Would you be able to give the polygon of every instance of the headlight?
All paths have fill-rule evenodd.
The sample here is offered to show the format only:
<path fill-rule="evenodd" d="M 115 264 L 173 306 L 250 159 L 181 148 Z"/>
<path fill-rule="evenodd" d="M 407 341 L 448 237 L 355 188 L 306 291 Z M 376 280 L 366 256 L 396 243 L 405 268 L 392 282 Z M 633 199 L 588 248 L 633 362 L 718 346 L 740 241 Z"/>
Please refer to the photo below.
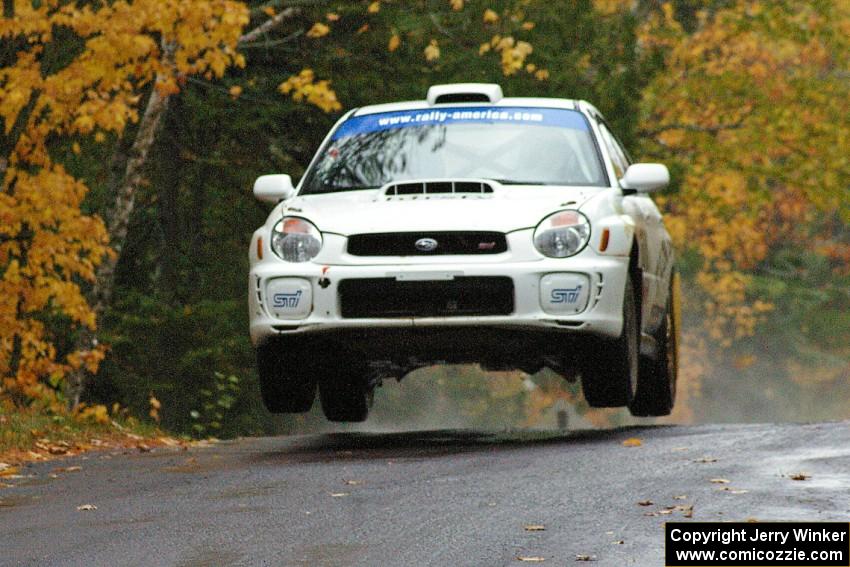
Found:
<path fill-rule="evenodd" d="M 575 210 L 565 210 L 552 214 L 541 221 L 535 230 L 533 239 L 536 249 L 545 256 L 561 258 L 568 257 L 576 254 L 584 248 L 589 240 L 591 227 L 587 217 Z"/>
<path fill-rule="evenodd" d="M 272 232 L 271 248 L 282 259 L 289 262 L 305 262 L 314 258 L 322 248 L 322 237 L 320 232 L 312 223 L 297 217 L 285 217 L 276 224 Z"/>

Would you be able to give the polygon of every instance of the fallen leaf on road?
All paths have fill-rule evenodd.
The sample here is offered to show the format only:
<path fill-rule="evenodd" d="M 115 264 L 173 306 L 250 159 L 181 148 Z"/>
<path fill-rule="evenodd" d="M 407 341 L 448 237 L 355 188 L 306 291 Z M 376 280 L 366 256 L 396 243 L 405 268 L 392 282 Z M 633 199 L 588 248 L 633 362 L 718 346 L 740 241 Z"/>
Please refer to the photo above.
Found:
<path fill-rule="evenodd" d="M 672 449 L 671 450 L 671 451 L 676 452 L 688 451 L 689 449 L 689 447 L 676 447 Z"/>
<path fill-rule="evenodd" d="M 351 486 L 355 486 L 360 485 L 364 482 L 361 480 L 343 480 L 344 484 Z"/>
<path fill-rule="evenodd" d="M 695 463 L 712 463 L 717 462 L 718 458 L 708 457 L 702 457 L 702 458 L 694 460 Z"/>
<path fill-rule="evenodd" d="M 576 557 L 576 561 L 584 561 L 582 562 L 596 561 L 596 556 L 583 554 L 577 554 Z"/>
<path fill-rule="evenodd" d="M 744 494 L 748 492 L 748 490 L 742 489 L 734 489 L 728 486 L 726 486 L 719 489 L 717 490 L 721 491 L 728 492 L 732 494 Z"/>
<path fill-rule="evenodd" d="M 684 518 L 693 518 L 693 512 L 694 506 L 690 505 L 688 506 L 677 506 L 673 509 L 682 512 Z"/>
<path fill-rule="evenodd" d="M 796 473 L 792 475 L 790 475 L 791 480 L 799 481 L 803 481 L 807 480 L 811 478 L 811 476 L 805 473 Z"/>
<path fill-rule="evenodd" d="M 663 515 L 668 515 L 672 514 L 672 509 L 666 509 L 658 512 L 658 514 Z"/>
<path fill-rule="evenodd" d="M 55 468 L 52 472 L 56 473 L 71 472 L 75 472 L 83 470 L 81 466 L 70 466 L 68 467 L 59 467 Z"/>
<path fill-rule="evenodd" d="M 83 504 L 85 505 L 78 506 L 77 509 L 79 511 L 90 511 L 97 510 L 97 506 L 90 504 Z"/>
<path fill-rule="evenodd" d="M 524 527 L 525 531 L 545 531 L 545 528 L 546 529 L 544 525 L 536 524 L 531 524 L 529 525 L 525 525 Z"/>
<path fill-rule="evenodd" d="M 622 445 L 626 447 L 637 447 L 642 446 L 642 440 L 638 438 L 629 438 L 622 442 Z"/>
<path fill-rule="evenodd" d="M 337 493 L 330 493 L 330 496 L 333 497 L 338 498 L 345 497 L 349 496 L 349 493 L 343 492 L 339 492 Z"/>
<path fill-rule="evenodd" d="M 149 452 L 152 450 L 151 447 L 143 443 L 139 443 L 136 448 L 141 452 Z"/>
<path fill-rule="evenodd" d="M 523 562 L 544 562 L 546 558 L 539 556 L 517 556 L 517 560 Z"/>
<path fill-rule="evenodd" d="M 683 500 L 687 499 L 687 495 L 677 495 L 672 497 L 675 500 Z"/>
<path fill-rule="evenodd" d="M 16 467 L 3 463 L 1 464 L 6 466 L 0 466 L 0 477 L 8 477 L 17 475 L 20 470 Z"/>
<path fill-rule="evenodd" d="M 618 540 L 616 541 L 612 541 L 611 543 L 615 545 L 622 545 L 624 544 L 624 540 Z"/>
<path fill-rule="evenodd" d="M 727 479 L 721 478 L 714 478 L 709 480 L 711 483 L 720 484 L 728 484 L 731 482 Z"/>
<path fill-rule="evenodd" d="M 658 515 L 656 512 L 646 512 L 642 515 L 649 517 L 654 517 Z"/>
<path fill-rule="evenodd" d="M 655 503 L 651 500 L 643 500 L 636 503 L 640 506 L 650 506 L 654 504 Z"/>

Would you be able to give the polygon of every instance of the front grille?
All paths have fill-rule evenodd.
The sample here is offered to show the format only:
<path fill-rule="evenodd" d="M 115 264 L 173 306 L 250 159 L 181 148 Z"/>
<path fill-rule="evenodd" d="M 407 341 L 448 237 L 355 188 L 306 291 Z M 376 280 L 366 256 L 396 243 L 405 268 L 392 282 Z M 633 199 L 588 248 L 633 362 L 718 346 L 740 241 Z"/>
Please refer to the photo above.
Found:
<path fill-rule="evenodd" d="M 338 287 L 342 318 L 441 317 L 491 315 L 506 315 L 512 313 L 514 308 L 514 287 L 511 277 L 457 277 L 452 280 L 438 281 L 399 281 L 393 278 L 375 278 L 342 280 Z"/>
<path fill-rule="evenodd" d="M 353 235 L 348 238 L 347 253 L 357 256 L 417 256 L 498 254 L 507 251 L 507 242 L 505 234 L 497 232 L 464 232 L 412 232 L 365 234 Z M 437 245 L 431 250 L 416 244 L 425 240 L 430 240 Z"/>

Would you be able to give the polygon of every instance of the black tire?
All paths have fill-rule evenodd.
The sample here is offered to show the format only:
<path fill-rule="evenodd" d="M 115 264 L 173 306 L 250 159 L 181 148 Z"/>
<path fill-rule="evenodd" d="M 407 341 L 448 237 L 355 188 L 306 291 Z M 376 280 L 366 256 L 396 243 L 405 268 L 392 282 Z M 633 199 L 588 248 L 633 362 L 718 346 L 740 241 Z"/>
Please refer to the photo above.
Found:
<path fill-rule="evenodd" d="M 319 396 L 324 415 L 330 422 L 361 422 L 366 420 L 373 400 L 373 389 L 367 381 L 365 368 L 357 365 L 341 366 L 333 371 L 325 373 L 319 383 Z"/>
<path fill-rule="evenodd" d="M 637 383 L 639 360 L 639 347 L 640 327 L 638 306 L 631 274 L 626 279 L 623 303 L 623 330 L 620 337 L 615 340 L 601 340 L 588 349 L 581 366 L 581 384 L 587 404 L 594 408 L 627 406 L 631 403 Z"/>
<path fill-rule="evenodd" d="M 309 363 L 310 354 L 298 348 L 297 344 L 289 344 L 278 341 L 269 341 L 257 349 L 257 365 L 261 395 L 265 406 L 271 413 L 302 413 L 310 410 L 315 399 L 318 374 L 318 369 Z"/>
<path fill-rule="evenodd" d="M 678 369 L 678 323 L 679 317 L 677 275 L 674 271 L 671 277 L 665 316 L 662 324 L 654 334 L 659 355 L 656 360 L 641 356 L 638 386 L 634 399 L 629 409 L 632 415 L 643 417 L 653 417 L 669 415 L 674 407 Z"/>

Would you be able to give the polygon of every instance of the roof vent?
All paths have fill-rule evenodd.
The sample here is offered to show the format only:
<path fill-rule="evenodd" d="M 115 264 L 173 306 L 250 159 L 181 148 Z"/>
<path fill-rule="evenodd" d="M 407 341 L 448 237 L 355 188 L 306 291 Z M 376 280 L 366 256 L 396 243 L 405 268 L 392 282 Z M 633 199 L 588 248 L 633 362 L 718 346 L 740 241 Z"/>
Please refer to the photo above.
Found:
<path fill-rule="evenodd" d="M 429 105 L 448 103 L 481 102 L 493 104 L 499 102 L 503 97 L 503 93 L 501 88 L 498 84 L 475 83 L 462 83 L 459 84 L 435 85 L 429 88 L 427 95 L 427 101 Z"/>

